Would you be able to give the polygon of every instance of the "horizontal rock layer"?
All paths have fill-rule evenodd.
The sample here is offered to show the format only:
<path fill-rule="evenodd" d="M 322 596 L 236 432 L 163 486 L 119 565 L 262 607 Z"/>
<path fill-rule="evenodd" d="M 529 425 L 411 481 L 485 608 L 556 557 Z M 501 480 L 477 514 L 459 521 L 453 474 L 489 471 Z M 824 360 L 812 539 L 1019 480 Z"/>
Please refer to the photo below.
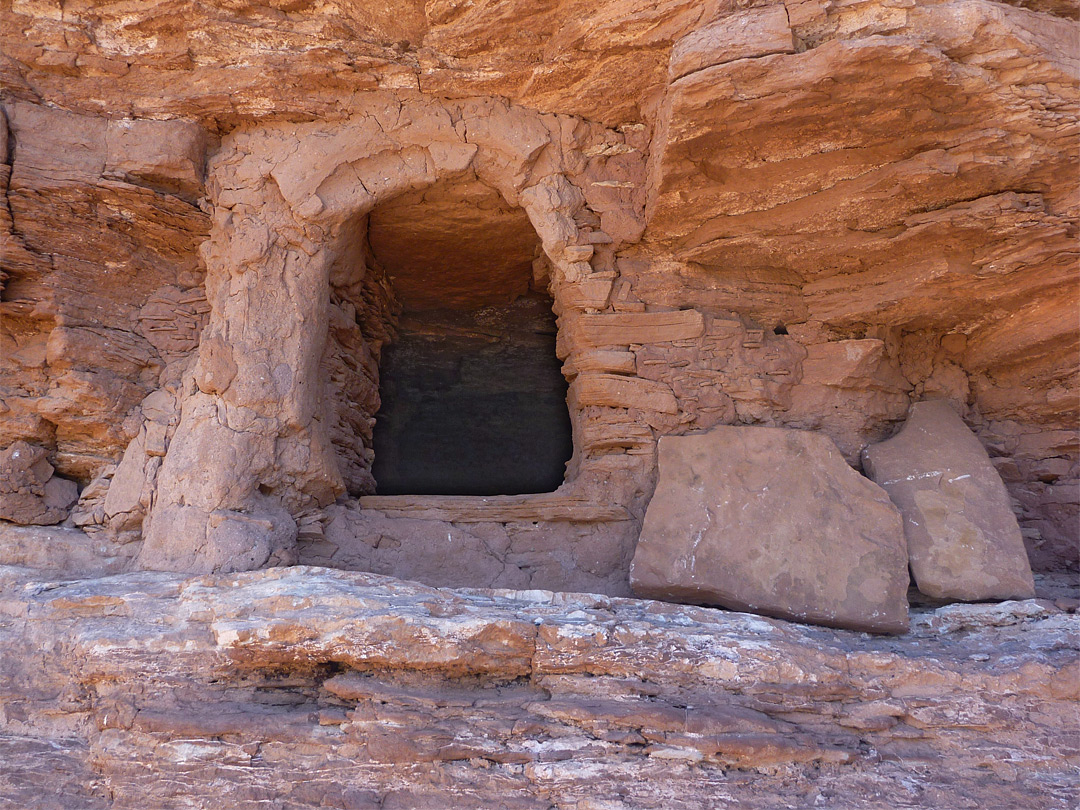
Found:
<path fill-rule="evenodd" d="M 143 573 L 79 580 L 49 578 L 43 570 L 0 568 L 0 803 L 32 808 L 259 807 L 274 799 L 292 807 L 712 808 L 723 802 L 747 808 L 839 804 L 849 808 L 952 806 L 1066 808 L 1075 794 L 1076 617 L 1043 600 L 916 611 L 908 638 L 876 638 L 701 608 L 545 591 L 449 591 L 374 575 L 304 567 L 191 579 L 175 574 Z"/>

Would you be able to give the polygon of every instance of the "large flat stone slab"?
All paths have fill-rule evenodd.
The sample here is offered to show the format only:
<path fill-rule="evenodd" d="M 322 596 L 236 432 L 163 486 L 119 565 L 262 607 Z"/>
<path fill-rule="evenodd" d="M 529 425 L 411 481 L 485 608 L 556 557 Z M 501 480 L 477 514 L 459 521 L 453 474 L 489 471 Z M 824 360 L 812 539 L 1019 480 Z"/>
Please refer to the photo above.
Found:
<path fill-rule="evenodd" d="M 863 455 L 866 472 L 887 491 L 903 516 L 912 572 L 919 590 L 933 597 L 972 601 L 1029 598 L 1034 595 L 1034 583 L 1022 536 L 1004 484 L 980 442 L 946 400 L 915 403 L 901 432 L 893 438 L 867 448 Z"/>
<path fill-rule="evenodd" d="M 659 481 L 646 515 L 629 576 L 635 594 L 656 599 L 714 605 L 831 626 L 877 632 L 904 632 L 907 628 L 907 560 L 901 517 L 883 490 L 851 469 L 831 440 L 823 434 L 775 428 L 723 426 L 704 434 L 661 438 L 659 444 Z"/>

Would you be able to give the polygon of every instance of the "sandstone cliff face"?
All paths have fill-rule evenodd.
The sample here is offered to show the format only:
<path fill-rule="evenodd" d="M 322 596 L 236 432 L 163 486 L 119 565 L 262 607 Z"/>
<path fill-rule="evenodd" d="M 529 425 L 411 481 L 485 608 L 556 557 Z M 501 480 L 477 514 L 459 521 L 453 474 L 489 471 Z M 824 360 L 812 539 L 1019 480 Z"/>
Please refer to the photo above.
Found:
<path fill-rule="evenodd" d="M 1067 807 L 1075 795 L 1076 603 L 1059 571 L 1076 568 L 1080 533 L 1080 420 L 1077 150 L 1080 62 L 1076 0 L 571 0 L 323 2 L 13 0 L 0 6 L 0 434 L 3 516 L 25 523 L 62 521 L 76 481 L 80 495 L 64 527 L 0 530 L 0 804 L 22 807 L 559 807 Z M 914 402 L 944 399 L 976 434 L 1008 489 L 1042 600 L 931 608 L 913 591 L 911 634 L 889 640 L 704 609 L 627 599 L 631 561 L 657 480 L 659 439 L 734 425 L 821 431 L 856 470 L 867 447 L 895 435 Z M 373 466 L 384 349 L 405 331 L 420 334 L 524 294 L 551 301 L 574 450 L 556 492 L 488 498 L 382 495 Z M 893 604 L 903 597 L 903 554 L 897 550 Z"/>
<path fill-rule="evenodd" d="M 58 472 L 87 486 L 74 519 L 113 538 L 153 538 L 157 531 L 249 556 L 253 564 L 296 558 L 295 539 L 321 540 L 328 517 L 320 510 L 344 492 L 370 493 L 371 419 L 378 407 L 379 351 L 393 333 L 402 295 L 387 279 L 422 254 L 405 245 L 426 237 L 450 265 L 476 262 L 467 233 L 513 233 L 497 223 L 525 212 L 539 241 L 534 283 L 554 296 L 576 451 L 563 489 L 574 496 L 627 509 L 628 523 L 603 540 L 610 570 L 620 578 L 655 478 L 655 439 L 722 423 L 821 429 L 855 464 L 867 443 L 889 437 L 913 400 L 948 398 L 980 434 L 1012 496 L 1036 568 L 1051 569 L 1076 562 L 1077 454 L 1076 5 L 949 0 L 915 5 L 870 2 L 241 4 L 215 9 L 178 1 L 137 6 L 17 1 L 3 10 L 2 437 L 44 446 Z M 253 548 L 247 512 L 284 539 L 282 552 Z M 245 468 L 242 480 L 190 479 L 214 452 L 220 467 Z M 147 552 L 148 565 L 194 566 L 188 551 Z M 505 287 L 497 276 L 477 277 L 468 296 Z M 404 209 L 420 209 L 423 227 L 411 233 Z M 531 582 L 542 587 L 567 587 L 557 576 Z"/>

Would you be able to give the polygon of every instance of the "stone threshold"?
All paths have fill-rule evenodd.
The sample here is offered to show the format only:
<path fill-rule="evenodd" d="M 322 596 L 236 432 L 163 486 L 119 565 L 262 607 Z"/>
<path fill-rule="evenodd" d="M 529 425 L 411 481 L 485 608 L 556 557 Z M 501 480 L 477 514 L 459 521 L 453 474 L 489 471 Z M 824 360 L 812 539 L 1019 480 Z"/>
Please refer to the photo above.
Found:
<path fill-rule="evenodd" d="M 526 521 L 541 522 L 613 522 L 631 520 L 631 515 L 623 506 L 603 504 L 575 496 L 545 493 L 504 496 L 464 496 L 430 495 L 362 496 L 356 500 L 361 509 L 377 510 L 387 516 L 453 522 L 492 522 L 496 523 Z"/>

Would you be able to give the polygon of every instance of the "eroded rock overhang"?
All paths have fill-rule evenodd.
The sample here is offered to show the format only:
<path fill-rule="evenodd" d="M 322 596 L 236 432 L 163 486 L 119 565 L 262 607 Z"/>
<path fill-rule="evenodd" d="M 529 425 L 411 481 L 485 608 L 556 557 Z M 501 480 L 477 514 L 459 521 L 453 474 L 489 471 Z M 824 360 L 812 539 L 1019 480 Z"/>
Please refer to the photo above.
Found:
<path fill-rule="evenodd" d="M 111 7 L 69 8 L 55 15 L 44 6 L 16 4 L 3 31 L 17 105 L 4 96 L 15 152 L 5 155 L 13 248 L 5 251 L 5 400 L 4 431 L 49 448 L 59 473 L 87 484 L 76 520 L 135 538 L 188 391 L 182 371 L 212 305 L 241 312 L 239 284 L 217 270 L 203 297 L 202 272 L 227 259 L 195 259 L 208 217 L 189 203 L 201 195 L 203 149 L 216 153 L 208 192 L 236 212 L 206 247 L 222 249 L 222 229 L 236 228 L 235 258 L 267 262 L 274 273 L 344 255 L 327 225 L 342 194 L 384 200 L 376 164 L 419 178 L 451 170 L 427 146 L 395 132 L 405 107 L 443 109 L 452 129 L 470 118 L 464 135 L 434 139 L 452 151 L 475 144 L 470 172 L 491 155 L 505 204 L 559 176 L 586 198 L 572 219 L 593 247 L 578 308 L 559 314 L 573 407 L 585 415 L 570 481 L 590 471 L 626 496 L 614 503 L 636 521 L 653 479 L 655 437 L 723 423 L 772 424 L 823 430 L 855 461 L 862 446 L 891 432 L 912 400 L 941 396 L 959 405 L 1010 486 L 1037 566 L 1072 564 L 1076 531 L 1075 202 L 1062 178 L 1075 174 L 1075 8 L 1055 1 L 1017 6 L 978 0 L 901 7 L 877 2 L 766 4 L 732 13 L 690 3 L 634 13 L 629 29 L 605 23 L 606 3 L 580 18 L 555 7 L 493 17 L 480 7 L 429 20 L 411 8 L 360 18 L 336 7 L 295 14 L 259 10 L 254 17 L 299 44 L 324 17 L 339 25 L 318 29 L 384 33 L 336 40 L 339 49 L 296 49 L 286 68 L 257 48 L 243 16 L 199 18 L 206 36 L 188 42 L 152 33 L 175 23 L 177 11 L 120 19 Z M 341 486 L 362 488 L 369 459 L 339 452 L 329 398 L 320 406 L 295 402 L 268 421 L 261 401 L 278 393 L 248 367 L 235 369 L 226 315 L 218 313 L 199 353 L 204 394 L 234 384 L 244 405 L 213 393 L 190 400 L 191 412 L 254 428 L 255 445 L 234 458 L 226 431 L 220 457 L 261 479 L 191 491 L 204 505 L 243 503 L 257 522 L 215 516 L 238 550 L 256 534 L 273 537 L 250 558 L 283 559 L 290 535 L 325 539 L 328 520 L 318 505 Z M 594 492 L 573 503 L 497 504 L 496 514 L 597 515 Z M 493 566 L 520 584 L 551 551 L 534 545 L 511 565 L 500 550 Z M 354 331 L 330 286 L 328 314 L 329 347 Z M 371 338 L 350 348 L 363 362 L 348 395 L 361 402 L 374 359 L 363 354 Z M 424 519 L 439 515 L 493 516 L 458 503 L 421 505 Z M 355 162 L 370 161 L 372 190 L 343 192 Z M 285 213 L 264 233 L 246 220 L 265 205 Z M 613 543 L 590 566 L 611 572 L 626 544 Z M 253 188 L 215 186 L 217 173 L 258 179 Z M 530 141 L 497 145 L 511 119 Z M 280 353 L 303 352 L 303 337 L 286 335 Z M 452 539 L 484 544 L 461 520 Z M 495 93 L 510 100 L 431 101 Z M 130 300 L 109 304 L 118 277 Z M 127 442 L 130 461 L 108 470 Z M 321 135 L 300 151 L 299 131 Z M 23 47 L 26 31 L 50 45 Z M 314 175 L 290 173 L 311 158 Z M 341 553 L 320 545 L 320 561 Z M 221 168 L 227 155 L 247 167 Z M 366 429 L 356 410 L 352 435 Z M 573 587 L 609 587 L 593 578 Z"/>

